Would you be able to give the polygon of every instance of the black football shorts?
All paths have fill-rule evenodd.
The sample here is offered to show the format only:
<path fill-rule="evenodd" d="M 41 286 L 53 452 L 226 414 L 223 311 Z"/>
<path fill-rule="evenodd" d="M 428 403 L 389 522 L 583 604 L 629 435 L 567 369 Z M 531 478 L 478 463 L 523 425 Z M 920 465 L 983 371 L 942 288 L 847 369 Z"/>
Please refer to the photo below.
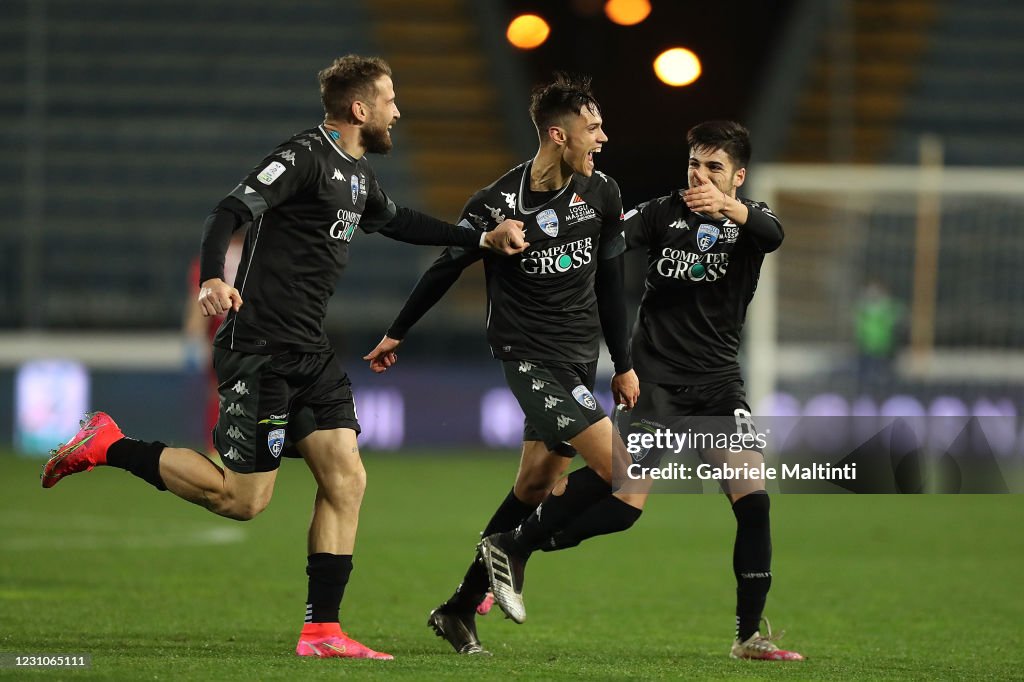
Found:
<path fill-rule="evenodd" d="M 332 351 L 317 353 L 282 353 L 274 355 L 248 354 L 215 347 L 213 356 L 220 399 L 219 418 L 213 432 L 213 442 L 227 468 L 239 473 L 265 472 L 277 469 L 282 456 L 296 456 L 293 445 L 316 430 L 346 428 L 360 432 L 349 379 Z"/>
<path fill-rule="evenodd" d="M 550 451 L 571 458 L 577 453 L 567 441 L 607 416 L 592 392 L 596 377 L 596 361 L 588 363 L 574 363 L 551 361 L 510 360 L 501 362 L 507 383 L 525 415 L 523 441 L 543 441 Z"/>
<path fill-rule="evenodd" d="M 676 441 L 690 444 L 686 448 L 702 455 L 713 450 L 747 450 L 759 453 L 763 451 L 745 394 L 742 380 L 731 379 L 700 385 L 667 385 L 641 381 L 639 400 L 632 410 L 617 412 L 615 422 L 634 460 L 654 467 L 665 453 L 653 448 L 640 448 L 643 433 L 655 434 L 659 430 L 689 436 L 688 440 Z"/>

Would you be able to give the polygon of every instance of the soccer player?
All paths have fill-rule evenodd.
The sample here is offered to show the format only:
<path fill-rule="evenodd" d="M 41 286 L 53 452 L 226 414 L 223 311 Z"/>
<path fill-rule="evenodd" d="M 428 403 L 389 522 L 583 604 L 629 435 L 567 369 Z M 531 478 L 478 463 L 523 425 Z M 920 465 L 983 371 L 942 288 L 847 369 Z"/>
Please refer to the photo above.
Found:
<path fill-rule="evenodd" d="M 765 204 L 736 197 L 744 181 L 752 149 L 747 129 L 732 121 L 708 121 L 688 131 L 688 188 L 640 205 L 624 217 L 627 247 L 647 249 L 648 263 L 644 293 L 630 345 L 640 383 L 640 397 L 632 416 L 632 423 L 672 423 L 672 417 L 687 417 L 690 424 L 720 429 L 724 417 L 735 433 L 751 435 L 754 431 L 737 357 L 746 310 L 754 294 L 765 255 L 782 246 L 782 224 Z M 761 480 L 728 481 L 722 486 L 730 501 L 737 525 L 732 562 L 737 583 L 736 636 L 730 652 L 733 658 L 776 660 L 803 660 L 799 653 L 778 649 L 769 625 L 763 635 L 758 629 L 772 579 L 769 499 Z M 571 547 L 588 538 L 614 531 L 604 520 L 624 501 L 641 513 L 647 492 L 629 481 L 617 495 L 600 502 L 549 541 L 548 549 Z M 758 451 L 700 453 L 715 466 L 760 463 L 764 458 Z"/>
<path fill-rule="evenodd" d="M 520 468 L 513 487 L 485 527 L 484 536 L 523 525 L 526 537 L 546 538 L 587 507 L 609 494 L 613 457 L 625 457 L 624 447 L 592 393 L 602 331 L 615 365 L 614 390 L 634 402 L 638 383 L 628 353 L 628 330 L 623 289 L 621 199 L 616 181 L 595 170 L 594 157 L 607 141 L 599 106 L 587 80 L 559 74 L 552 82 L 533 91 L 530 111 L 540 142 L 534 158 L 519 165 L 470 198 L 462 213 L 462 224 L 484 230 L 510 216 L 523 221 L 530 248 L 519 255 L 504 259 L 484 258 L 488 300 L 487 335 L 492 354 L 500 361 L 509 386 L 526 415 Z M 465 267 L 483 256 L 478 252 L 449 247 L 425 273 L 380 344 L 365 357 L 376 372 L 385 371 L 395 360 L 394 352 L 409 329 L 450 288 Z M 427 623 L 460 654 L 486 654 L 475 630 L 475 610 L 487 594 L 489 577 L 485 568 L 474 560 L 454 595 L 432 612 Z M 587 463 L 551 490 L 577 450 Z M 522 588 L 507 580 L 494 586 L 495 592 Z M 500 559 L 505 556 L 501 547 L 487 547 L 483 551 Z M 521 609 L 509 615 L 520 622 L 525 615 Z M 507 569 L 521 573 L 524 560 Z M 542 501 L 543 514 L 531 514 Z"/>
<path fill-rule="evenodd" d="M 349 380 L 337 359 L 323 327 L 328 302 L 358 228 L 410 243 L 458 246 L 472 252 L 486 248 L 511 255 L 525 248 L 520 223 L 506 220 L 493 231 L 481 234 L 395 205 L 382 190 L 365 154 L 388 152 L 392 146 L 390 130 L 400 117 L 389 65 L 381 59 L 349 55 L 338 59 L 318 74 L 325 122 L 294 136 L 276 148 L 221 201 L 206 220 L 202 242 L 199 304 L 206 316 L 228 313 L 213 343 L 222 406 L 213 438 L 225 470 L 195 451 L 125 437 L 110 416 L 102 412 L 90 414 L 77 435 L 56 450 L 42 471 L 42 486 L 49 489 L 67 475 L 105 465 L 123 468 L 154 486 L 229 518 L 248 521 L 269 504 L 281 456 L 297 450 L 318 483 L 308 536 L 308 596 L 305 622 L 295 651 L 300 656 L 391 659 L 346 636 L 339 624 L 339 608 L 349 578 L 365 476 L 357 445 L 358 423 Z M 235 288 L 224 281 L 224 255 L 233 231 L 250 222 Z"/>

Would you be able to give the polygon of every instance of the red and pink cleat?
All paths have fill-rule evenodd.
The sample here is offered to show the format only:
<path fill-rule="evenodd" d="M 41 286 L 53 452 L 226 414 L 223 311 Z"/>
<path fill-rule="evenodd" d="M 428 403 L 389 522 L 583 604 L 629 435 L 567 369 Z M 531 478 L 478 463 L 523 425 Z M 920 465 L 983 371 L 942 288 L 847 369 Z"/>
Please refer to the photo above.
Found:
<path fill-rule="evenodd" d="M 80 422 L 81 428 L 72 439 L 51 452 L 51 457 L 44 466 L 41 476 L 42 487 L 51 488 L 65 476 L 92 469 L 96 466 L 105 464 L 107 451 L 110 445 L 125 436 L 112 418 L 104 412 L 94 412 L 85 414 L 85 419 Z"/>
<path fill-rule="evenodd" d="M 393 660 L 392 655 L 375 651 L 352 639 L 342 631 L 339 623 L 305 623 L 296 648 L 296 655 L 323 658 L 337 657 L 342 658 L 359 658 L 383 660 Z"/>

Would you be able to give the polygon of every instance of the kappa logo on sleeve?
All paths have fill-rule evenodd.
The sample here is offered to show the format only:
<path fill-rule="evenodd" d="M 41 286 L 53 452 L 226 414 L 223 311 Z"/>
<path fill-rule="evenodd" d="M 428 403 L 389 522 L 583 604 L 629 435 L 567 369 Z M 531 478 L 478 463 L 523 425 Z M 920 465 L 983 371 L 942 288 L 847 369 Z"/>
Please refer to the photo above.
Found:
<path fill-rule="evenodd" d="M 281 162 L 273 161 L 257 175 L 257 180 L 265 185 L 270 185 L 287 170 Z"/>

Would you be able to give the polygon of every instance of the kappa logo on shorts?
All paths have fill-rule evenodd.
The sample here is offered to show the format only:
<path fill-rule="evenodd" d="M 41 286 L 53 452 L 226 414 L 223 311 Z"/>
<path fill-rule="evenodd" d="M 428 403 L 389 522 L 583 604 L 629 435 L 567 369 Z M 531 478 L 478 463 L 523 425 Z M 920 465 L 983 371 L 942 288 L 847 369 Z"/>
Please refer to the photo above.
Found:
<path fill-rule="evenodd" d="M 245 416 L 245 413 L 242 407 L 237 403 L 232 403 L 225 409 L 225 413 L 232 416 Z"/>
<path fill-rule="evenodd" d="M 268 434 L 267 440 L 269 450 L 276 459 L 281 455 L 285 438 L 285 429 L 273 429 Z"/>
<path fill-rule="evenodd" d="M 224 432 L 229 437 L 238 440 L 247 440 L 240 429 L 237 426 L 233 425 Z"/>
<path fill-rule="evenodd" d="M 564 415 L 560 415 L 556 421 L 558 428 L 564 428 L 575 420 Z"/>
<path fill-rule="evenodd" d="M 556 406 L 564 400 L 550 395 L 545 397 L 544 403 L 546 411 Z"/>
<path fill-rule="evenodd" d="M 548 383 L 544 381 L 539 379 L 532 379 L 532 383 L 531 387 L 533 391 L 538 391 L 544 388 Z"/>
<path fill-rule="evenodd" d="M 240 461 L 243 459 L 240 453 L 233 447 L 229 447 L 229 448 L 226 452 L 222 454 L 222 457 L 234 461 Z"/>
<path fill-rule="evenodd" d="M 245 395 L 250 393 L 245 383 L 240 380 L 231 388 L 239 395 Z"/>
<path fill-rule="evenodd" d="M 597 409 L 597 404 L 596 400 L 590 391 L 583 385 L 577 385 L 572 391 L 572 396 L 579 404 L 592 411 Z"/>
<path fill-rule="evenodd" d="M 526 373 L 530 371 L 534 368 L 533 364 L 527 361 L 521 361 L 518 370 L 521 373 Z"/>

